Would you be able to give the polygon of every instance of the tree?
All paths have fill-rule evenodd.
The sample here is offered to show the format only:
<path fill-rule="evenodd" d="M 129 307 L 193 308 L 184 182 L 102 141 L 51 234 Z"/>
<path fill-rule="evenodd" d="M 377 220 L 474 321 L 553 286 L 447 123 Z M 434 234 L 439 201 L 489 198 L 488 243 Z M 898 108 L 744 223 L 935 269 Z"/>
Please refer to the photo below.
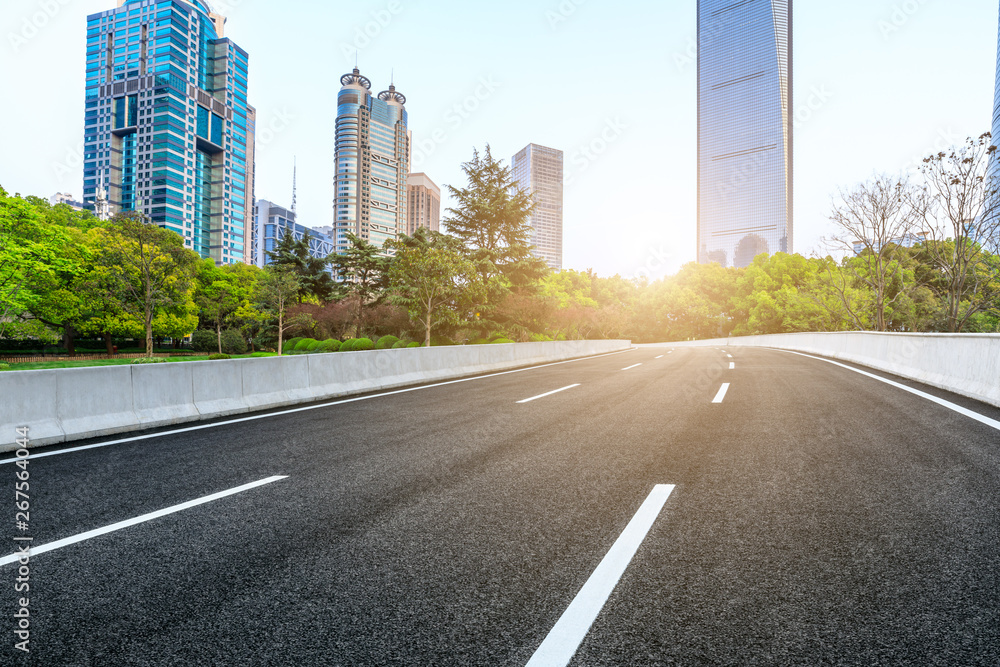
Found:
<path fill-rule="evenodd" d="M 842 271 L 828 271 L 827 277 L 837 281 L 837 289 L 847 309 L 854 312 L 855 302 L 848 297 L 847 282 L 865 285 L 872 293 L 873 326 L 876 331 L 889 330 L 887 312 L 897 300 L 904 300 L 918 285 L 903 281 L 904 266 L 901 256 L 905 254 L 904 248 L 917 240 L 916 232 L 920 223 L 919 211 L 914 208 L 914 189 L 907 180 L 880 176 L 849 191 L 841 190 L 830 217 L 838 232 L 826 242 L 835 250 L 846 251 L 847 257 L 842 265 Z M 903 289 L 891 290 L 893 283 L 902 285 Z M 862 318 L 855 313 L 855 321 L 860 324 Z"/>
<path fill-rule="evenodd" d="M 424 330 L 424 345 L 430 348 L 433 328 L 443 324 L 454 324 L 460 320 L 460 301 L 475 292 L 477 267 L 462 254 L 460 241 L 437 232 L 419 228 L 414 236 L 387 243 L 396 253 L 390 269 L 390 302 L 406 307 L 414 322 L 420 322 Z"/>
<path fill-rule="evenodd" d="M 961 332 L 975 315 L 996 307 L 1000 286 L 1000 266 L 995 258 L 1000 230 L 1000 158 L 987 132 L 976 139 L 969 138 L 964 145 L 926 157 L 920 169 L 926 184 L 914 198 L 913 205 L 921 216 L 923 230 L 927 233 L 926 253 L 944 278 L 945 321 L 949 332 Z"/>
<path fill-rule="evenodd" d="M 146 356 L 151 358 L 153 351 L 153 322 L 160 311 L 183 307 L 192 300 L 192 285 L 194 271 L 199 260 L 197 254 L 184 248 L 183 239 L 176 233 L 147 223 L 142 213 L 129 212 L 116 215 L 100 237 L 101 246 L 96 260 L 106 272 L 112 296 L 117 299 L 123 311 L 138 317 L 145 332 Z"/>
<path fill-rule="evenodd" d="M 444 220 L 448 232 L 462 241 L 467 257 L 476 267 L 482 295 L 484 309 L 496 304 L 513 288 L 532 288 L 549 271 L 544 261 L 531 255 L 531 237 L 532 231 L 528 219 L 535 207 L 530 193 L 519 187 L 513 179 L 509 168 L 494 160 L 488 145 L 483 156 L 476 150 L 471 161 L 463 164 L 463 170 L 469 180 L 465 188 L 446 186 L 458 203 L 457 207 L 448 209 L 449 217 Z"/>
<path fill-rule="evenodd" d="M 305 298 L 312 297 L 322 303 L 330 300 L 337 289 L 329 270 L 329 258 L 320 258 L 313 256 L 310 250 L 311 236 L 307 230 L 301 238 L 296 239 L 294 234 L 285 231 L 274 251 L 267 252 L 271 264 L 291 268 L 296 274 L 301 285 L 297 299 L 300 304 Z"/>
<path fill-rule="evenodd" d="M 345 252 L 332 258 L 332 262 L 339 277 L 344 280 L 342 289 L 357 299 L 357 311 L 356 338 L 360 338 L 364 329 L 366 308 L 376 305 L 383 300 L 388 286 L 388 273 L 389 259 L 383 255 L 383 251 L 366 240 L 348 232 L 347 237 L 351 244 Z"/>
<path fill-rule="evenodd" d="M 287 318 L 287 312 L 290 306 L 297 302 L 298 295 L 301 288 L 301 282 L 294 270 L 288 267 L 269 265 L 262 272 L 256 288 L 256 299 L 277 321 L 277 332 L 278 336 L 277 352 L 280 357 L 283 353 L 283 344 L 284 334 L 291 329 L 303 325 L 302 318 Z"/>
<path fill-rule="evenodd" d="M 244 264 L 234 264 L 217 267 L 212 259 L 207 259 L 202 262 L 199 268 L 194 298 L 200 310 L 202 322 L 210 323 L 216 332 L 219 352 L 222 353 L 222 328 L 242 326 L 247 320 L 258 320 L 258 313 L 254 310 L 252 302 L 259 271 L 257 267 Z"/>

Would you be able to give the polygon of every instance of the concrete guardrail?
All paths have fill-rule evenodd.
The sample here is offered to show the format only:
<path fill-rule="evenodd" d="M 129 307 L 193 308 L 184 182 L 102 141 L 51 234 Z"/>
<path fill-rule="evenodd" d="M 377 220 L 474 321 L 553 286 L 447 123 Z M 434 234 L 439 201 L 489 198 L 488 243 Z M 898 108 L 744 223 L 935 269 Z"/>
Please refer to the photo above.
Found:
<path fill-rule="evenodd" d="M 698 346 L 767 347 L 813 354 L 855 363 L 946 390 L 996 406 L 1000 406 L 1000 334 L 929 334 L 842 332 L 838 333 L 804 333 L 768 335 L 663 344 L 672 347 Z"/>
<path fill-rule="evenodd" d="M 29 427 L 29 440 L 32 447 L 274 408 L 351 395 L 626 350 L 631 347 L 630 341 L 570 341 L 558 342 L 424 348 L 306 355 L 251 359 L 0 372 L 0 451 L 14 451 L 19 427 Z"/>

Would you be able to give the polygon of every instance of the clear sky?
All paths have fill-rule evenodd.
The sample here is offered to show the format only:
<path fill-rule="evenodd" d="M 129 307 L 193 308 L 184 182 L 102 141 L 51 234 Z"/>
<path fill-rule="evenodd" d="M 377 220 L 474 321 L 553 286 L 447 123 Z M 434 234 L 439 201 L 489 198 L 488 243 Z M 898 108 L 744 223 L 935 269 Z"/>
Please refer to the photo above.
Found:
<path fill-rule="evenodd" d="M 531 141 L 566 151 L 565 267 L 613 275 L 668 274 L 695 257 L 697 115 L 695 54 L 696 0 L 506 0 L 502 2 L 452 0 L 219 0 L 214 3 L 229 17 L 226 34 L 250 53 L 250 102 L 258 108 L 257 196 L 290 205 L 293 155 L 298 158 L 298 207 L 301 223 L 314 227 L 332 224 L 335 101 L 341 75 L 357 62 L 377 92 L 388 87 L 393 70 L 397 89 L 405 94 L 415 143 L 414 170 L 427 172 L 439 185 L 464 183 L 460 165 L 488 143 L 505 161 Z M 990 129 L 997 45 L 997 0 L 845 0 L 835 3 L 796 2 L 794 24 L 794 87 L 799 122 L 795 138 L 795 251 L 811 255 L 826 232 L 831 195 L 878 172 L 894 173 L 916 164 L 921 156 Z M 80 197 L 86 15 L 114 7 L 114 0 L 4 0 L 0 20 L 0 69 L 4 90 L 0 107 L 0 184 L 9 191 L 47 196 L 62 190 Z"/>

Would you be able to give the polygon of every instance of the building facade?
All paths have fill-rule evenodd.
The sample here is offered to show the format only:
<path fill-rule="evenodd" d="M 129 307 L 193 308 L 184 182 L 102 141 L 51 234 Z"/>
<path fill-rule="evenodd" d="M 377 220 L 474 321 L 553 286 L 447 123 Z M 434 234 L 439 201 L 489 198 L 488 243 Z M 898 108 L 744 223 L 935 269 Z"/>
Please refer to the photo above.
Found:
<path fill-rule="evenodd" d="M 309 247 L 311 255 L 324 260 L 335 251 L 335 244 L 332 238 L 319 229 L 311 229 L 297 223 L 297 217 L 295 212 L 262 199 L 257 201 L 253 242 L 253 255 L 251 263 L 263 268 L 270 262 L 267 253 L 274 251 L 280 241 L 288 234 L 292 234 L 296 240 L 300 240 L 308 233 L 310 238 Z"/>
<path fill-rule="evenodd" d="M 422 173 L 408 174 L 408 218 L 406 234 L 412 236 L 418 228 L 424 227 L 433 231 L 440 231 L 440 221 L 441 189 L 426 174 Z"/>
<path fill-rule="evenodd" d="M 698 0 L 698 236 L 698 262 L 744 267 L 759 253 L 793 252 L 793 113 L 792 0 L 755 0 L 741 3 L 730 0 Z"/>
<path fill-rule="evenodd" d="M 379 247 L 407 230 L 407 176 L 409 172 L 411 140 L 405 106 L 406 98 L 391 85 L 377 96 L 371 95 L 371 82 L 355 68 L 352 73 L 344 75 L 341 79 L 336 121 L 334 226 L 337 251 L 342 253 L 351 245 L 345 234 L 350 232 Z"/>
<path fill-rule="evenodd" d="M 532 242 L 535 256 L 545 260 L 549 267 L 559 271 L 563 264 L 563 206 L 564 184 L 564 155 L 562 151 L 530 143 L 511 159 L 512 176 L 517 185 L 530 193 L 536 205 L 529 222 L 532 229 Z"/>
<path fill-rule="evenodd" d="M 126 211 L 142 211 L 152 223 L 181 234 L 187 247 L 220 264 L 243 262 L 250 258 L 248 232 L 252 223 L 253 151 L 252 110 L 247 101 L 248 54 L 224 35 L 225 18 L 213 12 L 203 0 L 119 0 L 117 8 L 88 16 L 85 118 L 84 205 L 96 210 L 99 197 L 110 214 Z"/>

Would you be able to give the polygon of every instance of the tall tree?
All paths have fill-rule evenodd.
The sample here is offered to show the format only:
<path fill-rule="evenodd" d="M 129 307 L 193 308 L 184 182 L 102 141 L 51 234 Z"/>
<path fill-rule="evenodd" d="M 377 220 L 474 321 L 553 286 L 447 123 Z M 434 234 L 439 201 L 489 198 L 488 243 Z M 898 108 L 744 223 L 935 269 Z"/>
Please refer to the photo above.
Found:
<path fill-rule="evenodd" d="M 526 288 L 535 285 L 549 271 L 544 261 L 532 255 L 530 216 L 535 207 L 530 193 L 517 185 L 512 176 L 510 169 L 492 157 L 488 144 L 483 156 L 476 150 L 471 160 L 462 166 L 469 183 L 463 188 L 446 186 L 458 205 L 447 210 L 449 216 L 444 221 L 448 232 L 461 240 L 465 246 L 467 257 L 475 264 L 483 298 L 483 307 L 488 310 L 499 303 L 512 287 Z"/>
<path fill-rule="evenodd" d="M 106 271 L 115 296 L 124 311 L 139 317 L 145 334 L 146 357 L 153 355 L 153 322 L 159 311 L 183 306 L 192 300 L 193 274 L 199 260 L 197 254 L 185 249 L 182 238 L 174 232 L 149 224 L 141 213 L 130 212 L 117 215 L 103 232 L 97 261 Z"/>
<path fill-rule="evenodd" d="M 384 299 L 388 285 L 388 268 L 390 260 L 383 255 L 383 250 L 356 235 L 348 233 L 347 237 L 352 245 L 342 254 L 330 257 L 338 277 L 345 281 L 340 288 L 357 299 L 357 311 L 356 338 L 360 338 L 364 329 L 366 309 L 379 303 Z"/>
<path fill-rule="evenodd" d="M 986 133 L 975 139 L 969 138 L 964 145 L 926 157 L 920 169 L 926 185 L 914 200 L 914 205 L 921 215 L 923 229 L 927 235 L 926 251 L 931 260 L 944 277 L 945 318 L 949 332 L 961 332 L 974 315 L 996 307 L 1000 285 L 1000 265 L 995 258 L 1000 240 L 1000 160 L 990 134 Z"/>
<path fill-rule="evenodd" d="M 305 298 L 312 297 L 321 303 L 329 302 L 337 289 L 329 270 L 329 258 L 320 258 L 313 255 L 310 249 L 311 236 L 307 230 L 302 237 L 297 239 L 292 233 L 286 232 L 281 238 L 274 251 L 267 252 L 271 264 L 291 268 L 296 274 L 301 285 L 297 299 L 300 304 Z"/>
<path fill-rule="evenodd" d="M 283 346 L 284 334 L 291 329 L 302 325 L 301 318 L 288 318 L 288 309 L 296 303 L 301 285 L 300 279 L 294 270 L 288 267 L 269 265 L 262 272 L 256 287 L 255 299 L 260 303 L 266 312 L 270 313 L 277 323 L 277 331 L 278 337 L 277 352 L 280 357 L 283 353 Z"/>
<path fill-rule="evenodd" d="M 882 175 L 847 191 L 841 190 L 830 217 L 837 232 L 826 241 L 833 250 L 847 253 L 840 271 L 827 271 L 827 278 L 837 281 L 837 290 L 844 300 L 844 308 L 853 309 L 855 304 L 848 296 L 847 283 L 864 284 L 872 293 L 873 324 L 876 331 L 887 331 L 889 327 L 887 313 L 897 301 L 904 300 L 919 285 L 903 280 L 905 247 L 917 242 L 917 232 L 921 221 L 918 210 L 913 207 L 914 189 L 906 179 L 895 179 Z M 903 285 L 905 289 L 892 289 L 894 285 Z"/>
<path fill-rule="evenodd" d="M 396 253 L 390 269 L 391 285 L 390 301 L 407 309 L 413 321 L 420 324 L 424 330 L 424 345 L 430 348 L 433 328 L 445 324 L 454 324 L 460 320 L 462 300 L 470 297 L 477 290 L 476 266 L 463 255 L 461 242 L 438 232 L 418 229 L 414 237 L 406 237 L 388 244 Z"/>

